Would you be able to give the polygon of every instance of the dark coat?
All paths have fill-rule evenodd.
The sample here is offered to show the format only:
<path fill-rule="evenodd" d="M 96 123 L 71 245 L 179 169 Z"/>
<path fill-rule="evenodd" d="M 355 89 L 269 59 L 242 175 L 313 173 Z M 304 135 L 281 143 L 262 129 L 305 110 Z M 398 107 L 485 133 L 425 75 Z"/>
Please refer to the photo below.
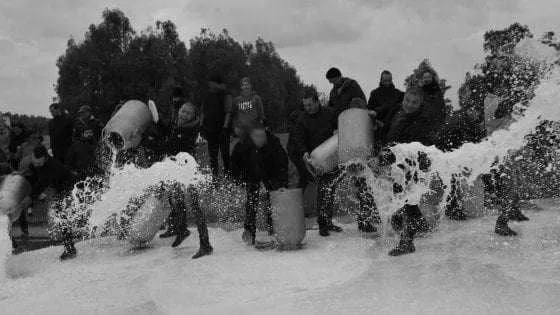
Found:
<path fill-rule="evenodd" d="M 207 91 L 204 98 L 204 102 L 201 111 L 204 118 L 201 129 L 206 134 L 219 134 L 223 131 L 225 122 L 226 115 L 232 113 L 231 93 L 224 89 L 221 90 Z"/>
<path fill-rule="evenodd" d="M 423 88 L 424 93 L 423 100 L 420 109 L 416 112 L 411 114 L 407 114 L 401 109 L 396 113 L 391 122 L 387 136 L 387 142 L 393 142 L 402 143 L 419 142 L 426 146 L 430 146 L 435 144 L 441 128 L 445 119 L 445 104 L 442 93 L 436 83 Z"/>
<path fill-rule="evenodd" d="M 67 114 L 63 114 L 49 121 L 49 127 L 50 145 L 54 156 L 62 160 L 66 155 L 68 150 L 72 143 L 72 137 L 74 128 L 74 124 L 71 118 Z"/>
<path fill-rule="evenodd" d="M 67 167 L 71 170 L 79 173 L 82 177 L 87 176 L 91 176 L 97 173 L 96 156 L 96 145 L 94 141 L 89 141 L 79 140 L 81 141 L 74 142 L 68 151 L 65 159 L 65 163 Z"/>
<path fill-rule="evenodd" d="M 163 150 L 164 154 L 168 156 L 174 156 L 181 152 L 185 152 L 194 156 L 196 151 L 196 142 L 199 132 L 199 120 L 197 119 L 188 123 L 184 126 L 179 126 L 175 125 L 170 127 L 160 123 L 157 125 L 158 131 L 163 137 L 165 140 Z"/>
<path fill-rule="evenodd" d="M 294 127 L 293 131 L 290 135 L 290 139 L 293 139 L 293 151 L 300 159 L 305 152 L 311 153 L 318 146 L 331 137 L 336 129 L 336 121 L 334 113 L 330 108 L 321 107 L 317 113 L 313 114 L 309 114 L 306 112 L 300 116 Z"/>
<path fill-rule="evenodd" d="M 9 150 L 11 153 L 15 153 L 18 151 L 18 147 L 22 145 L 26 141 L 30 134 L 29 133 L 23 126 L 18 126 L 22 129 L 22 133 L 19 135 L 16 134 L 12 131 L 10 134 L 10 139 Z"/>
<path fill-rule="evenodd" d="M 335 117 L 339 118 L 338 117 L 344 110 L 348 109 L 353 98 L 359 98 L 367 101 L 364 93 L 357 81 L 349 78 L 342 78 L 341 82 L 333 87 L 330 93 L 328 106 L 334 111 Z"/>
<path fill-rule="evenodd" d="M 276 190 L 280 188 L 288 186 L 288 157 L 281 144 L 279 139 L 271 133 L 267 131 L 267 143 L 263 148 L 259 149 L 255 146 L 249 136 L 245 141 L 237 143 L 234 148 L 231 159 L 231 164 L 232 176 L 236 179 L 243 182 L 251 184 L 257 184 L 263 182 L 268 190 Z"/>
<path fill-rule="evenodd" d="M 388 87 L 382 86 L 381 85 L 376 89 L 371 91 L 368 103 L 368 110 L 374 110 L 377 114 L 376 119 L 382 122 L 384 125 L 381 129 L 377 131 L 376 138 L 381 138 L 385 139 L 389 129 L 392 120 L 394 116 L 399 110 L 404 98 L 404 92 L 397 89 L 392 85 Z"/>

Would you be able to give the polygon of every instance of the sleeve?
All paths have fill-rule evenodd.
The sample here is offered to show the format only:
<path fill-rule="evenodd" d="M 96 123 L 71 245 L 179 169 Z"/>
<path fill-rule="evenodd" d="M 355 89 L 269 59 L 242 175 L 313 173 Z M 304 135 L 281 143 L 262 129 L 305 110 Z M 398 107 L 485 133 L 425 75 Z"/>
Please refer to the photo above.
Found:
<path fill-rule="evenodd" d="M 298 120 L 295 125 L 293 129 L 293 132 L 289 135 L 292 139 L 294 153 L 296 154 L 298 158 L 302 158 L 304 153 L 310 150 L 306 147 L 305 140 L 305 126 L 304 126 L 302 121 Z"/>
<path fill-rule="evenodd" d="M 232 115 L 233 109 L 233 100 L 231 94 L 227 94 L 225 97 L 224 104 L 224 114 L 225 112 L 224 128 L 230 128 L 231 126 Z"/>
<path fill-rule="evenodd" d="M 367 109 L 372 110 L 374 110 L 377 104 L 376 105 L 375 94 L 375 90 L 372 90 L 369 97 Z"/>

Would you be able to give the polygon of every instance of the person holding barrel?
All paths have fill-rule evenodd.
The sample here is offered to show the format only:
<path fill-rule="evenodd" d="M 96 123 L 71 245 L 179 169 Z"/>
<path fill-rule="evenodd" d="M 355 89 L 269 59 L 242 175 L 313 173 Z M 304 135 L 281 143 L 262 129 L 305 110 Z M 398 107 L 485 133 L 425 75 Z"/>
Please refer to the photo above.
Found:
<path fill-rule="evenodd" d="M 231 159 L 232 164 L 231 168 L 234 179 L 244 182 L 246 186 L 247 198 L 245 208 L 245 216 L 244 231 L 242 237 L 243 241 L 249 245 L 255 245 L 256 231 L 256 215 L 258 207 L 259 195 L 261 184 L 263 184 L 268 191 L 272 191 L 288 187 L 288 157 L 281 144 L 279 139 L 270 132 L 266 130 L 263 124 L 256 122 L 248 129 L 249 133 L 247 137 L 236 144 L 233 151 Z M 269 235 L 273 234 L 272 218 L 269 210 L 267 216 L 269 228 Z M 269 194 L 267 192 L 267 208 L 270 210 Z"/>
<path fill-rule="evenodd" d="M 303 162 L 310 159 L 310 153 L 317 147 L 331 137 L 336 129 L 336 118 L 332 109 L 320 106 L 319 97 L 316 91 L 305 91 L 303 98 L 304 112 L 297 120 L 290 138 L 293 138 L 294 150 L 299 158 L 299 162 Z M 329 231 L 341 232 L 342 228 L 333 224 L 332 220 L 334 203 L 335 187 L 334 180 L 341 175 L 338 169 L 329 173 L 318 175 L 318 188 L 317 203 L 319 211 L 318 220 L 320 236 L 329 236 Z"/>

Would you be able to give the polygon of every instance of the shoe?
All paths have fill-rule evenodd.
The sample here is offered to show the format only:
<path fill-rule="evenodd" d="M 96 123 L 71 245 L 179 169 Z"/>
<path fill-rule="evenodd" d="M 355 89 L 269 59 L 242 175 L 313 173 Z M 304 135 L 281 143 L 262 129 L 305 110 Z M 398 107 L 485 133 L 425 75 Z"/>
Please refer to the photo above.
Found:
<path fill-rule="evenodd" d="M 328 227 L 328 231 L 330 231 L 338 233 L 342 232 L 343 230 L 342 228 L 331 223 Z"/>
<path fill-rule="evenodd" d="M 242 235 L 242 239 L 244 243 L 251 246 L 255 245 L 255 241 L 256 235 L 253 233 L 249 231 L 245 230 Z"/>
<path fill-rule="evenodd" d="M 184 240 L 190 236 L 191 232 L 188 230 L 187 229 L 184 233 L 178 234 L 177 234 L 176 238 L 172 244 L 172 247 L 178 247 Z"/>
<path fill-rule="evenodd" d="M 330 236 L 330 233 L 328 228 L 319 228 L 319 235 L 323 237 L 327 237 Z"/>
<path fill-rule="evenodd" d="M 510 220 L 519 222 L 523 221 L 527 221 L 530 219 L 522 213 L 521 210 L 517 209 L 515 210 L 514 210 L 512 214 L 509 215 Z"/>
<path fill-rule="evenodd" d="M 359 222 L 358 225 L 358 230 L 365 233 L 373 233 L 377 232 L 377 228 L 372 224 L 369 222 Z"/>
<path fill-rule="evenodd" d="M 67 260 L 75 258 L 77 254 L 76 248 L 72 246 L 71 248 L 66 248 L 60 257 L 60 260 L 64 261 Z"/>
<path fill-rule="evenodd" d="M 197 259 L 204 256 L 211 255 L 213 251 L 213 248 L 210 246 L 204 246 L 199 249 L 199 251 L 191 258 L 193 259 Z"/>
<path fill-rule="evenodd" d="M 412 241 L 413 240 L 406 241 L 400 240 L 399 243 L 396 248 L 395 248 L 389 252 L 390 257 L 391 256 L 399 256 L 415 252 L 415 247 Z"/>
<path fill-rule="evenodd" d="M 495 233 L 501 236 L 515 236 L 518 234 L 510 228 L 509 227 L 507 224 L 497 224 L 495 228 Z"/>
<path fill-rule="evenodd" d="M 178 235 L 177 234 L 176 232 L 171 230 L 167 230 L 167 231 L 159 235 L 160 238 L 168 238 L 174 236 Z"/>

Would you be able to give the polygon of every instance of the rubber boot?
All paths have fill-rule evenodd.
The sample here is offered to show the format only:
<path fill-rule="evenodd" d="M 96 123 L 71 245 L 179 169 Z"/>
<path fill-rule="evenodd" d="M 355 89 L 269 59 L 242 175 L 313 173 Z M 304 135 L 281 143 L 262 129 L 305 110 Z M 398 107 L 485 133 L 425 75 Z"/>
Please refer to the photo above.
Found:
<path fill-rule="evenodd" d="M 515 204 L 511 206 L 511 209 L 509 215 L 509 219 L 513 221 L 521 222 L 522 221 L 527 221 L 530 219 L 522 213 L 519 206 L 518 202 L 515 203 Z"/>
<path fill-rule="evenodd" d="M 495 231 L 495 233 L 501 236 L 516 236 L 517 234 L 516 232 L 509 228 L 508 223 L 509 219 L 506 214 L 501 214 L 498 218 L 496 222 Z"/>
<path fill-rule="evenodd" d="M 178 247 L 184 240 L 189 237 L 191 233 L 188 229 L 181 233 L 176 235 L 176 238 L 172 244 L 172 247 Z"/>
<path fill-rule="evenodd" d="M 199 250 L 198 251 L 192 258 L 193 259 L 197 259 L 204 256 L 211 255 L 213 251 L 213 249 L 211 245 L 209 244 L 203 244 L 205 245 L 201 245 Z"/>
<path fill-rule="evenodd" d="M 69 243 L 64 245 L 65 249 L 61 256 L 60 255 L 60 260 L 64 261 L 67 260 L 75 258 L 77 254 L 77 251 L 73 243 Z"/>

